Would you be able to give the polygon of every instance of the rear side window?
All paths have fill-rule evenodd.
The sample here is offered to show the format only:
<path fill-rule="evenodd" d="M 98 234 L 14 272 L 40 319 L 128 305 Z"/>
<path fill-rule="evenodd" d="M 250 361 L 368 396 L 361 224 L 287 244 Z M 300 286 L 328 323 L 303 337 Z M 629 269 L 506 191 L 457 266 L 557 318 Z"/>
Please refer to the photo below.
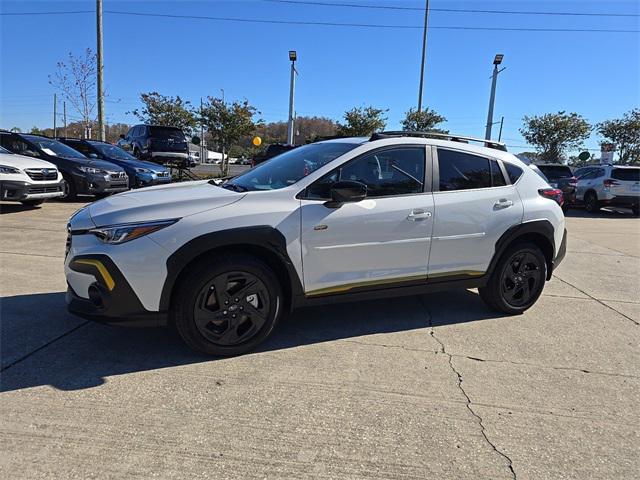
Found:
<path fill-rule="evenodd" d="M 551 180 L 563 178 L 570 178 L 573 176 L 572 172 L 570 168 L 566 166 L 550 165 L 537 165 L 540 170 L 544 173 L 547 178 Z"/>
<path fill-rule="evenodd" d="M 93 153 L 92 149 L 87 145 L 81 142 L 68 142 L 68 145 L 88 157 L 91 153 Z"/>
<path fill-rule="evenodd" d="M 612 170 L 611 177 L 614 179 L 625 181 L 632 181 L 636 182 L 640 181 L 640 168 L 615 168 Z"/>
<path fill-rule="evenodd" d="M 171 138 L 175 140 L 182 141 L 186 140 L 185 136 L 182 130 L 176 128 L 168 127 L 157 126 L 149 127 L 149 136 L 156 138 Z"/>
<path fill-rule="evenodd" d="M 510 180 L 512 184 L 515 184 L 520 177 L 522 175 L 523 171 L 521 168 L 509 163 L 505 162 L 504 161 L 504 165 Z"/>
<path fill-rule="evenodd" d="M 489 159 L 483 157 L 450 150 L 438 149 L 439 183 L 439 191 L 447 191 L 473 189 L 492 187 L 492 174 Z"/>

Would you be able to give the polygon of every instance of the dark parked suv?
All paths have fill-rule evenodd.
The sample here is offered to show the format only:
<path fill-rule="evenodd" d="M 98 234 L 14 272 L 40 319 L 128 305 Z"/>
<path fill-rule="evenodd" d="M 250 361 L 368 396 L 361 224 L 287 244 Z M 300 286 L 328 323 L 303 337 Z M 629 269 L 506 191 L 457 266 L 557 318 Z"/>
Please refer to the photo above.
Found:
<path fill-rule="evenodd" d="M 179 128 L 175 127 L 151 125 L 137 125 L 130 128 L 126 135 L 122 135 L 118 141 L 117 145 L 129 152 L 137 158 L 141 160 L 149 160 L 161 164 L 174 165 L 180 167 L 188 167 L 195 166 L 195 162 L 192 162 L 189 156 L 188 141 L 183 131 Z"/>
<path fill-rule="evenodd" d="M 72 148 L 54 139 L 40 135 L 22 134 L 0 130 L 0 145 L 12 152 L 45 160 L 55 165 L 62 172 L 64 194 L 63 199 L 71 201 L 75 199 L 78 194 L 89 194 L 101 197 L 109 194 L 128 190 L 128 176 L 122 168 L 112 163 L 100 160 L 90 159 Z"/>
<path fill-rule="evenodd" d="M 157 163 L 139 160 L 118 146 L 105 142 L 72 138 L 59 138 L 58 140 L 80 152 L 90 158 L 95 158 L 108 161 L 123 168 L 129 177 L 129 184 L 130 188 L 135 188 L 171 183 L 171 174 L 169 169 Z"/>
<path fill-rule="evenodd" d="M 545 176 L 552 187 L 562 190 L 564 199 L 563 209 L 566 210 L 569 205 L 575 205 L 576 201 L 576 192 L 577 180 L 569 166 L 561 164 L 535 164 L 538 168 Z"/>

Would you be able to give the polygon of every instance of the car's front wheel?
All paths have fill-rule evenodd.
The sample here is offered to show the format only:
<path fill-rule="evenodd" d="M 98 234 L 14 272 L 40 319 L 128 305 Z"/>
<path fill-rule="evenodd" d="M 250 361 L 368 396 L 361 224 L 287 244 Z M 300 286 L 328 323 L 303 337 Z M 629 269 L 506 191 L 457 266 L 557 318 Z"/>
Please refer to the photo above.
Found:
<path fill-rule="evenodd" d="M 63 173 L 62 187 L 63 195 L 59 198 L 64 201 L 69 201 L 69 202 L 77 200 L 77 190 L 73 178 L 69 175 Z"/>
<path fill-rule="evenodd" d="M 519 314 L 531 307 L 537 300 L 542 292 L 546 278 L 547 268 L 545 257 L 539 247 L 530 243 L 520 243 L 511 247 L 503 254 L 486 286 L 479 289 L 480 296 L 489 307 L 502 312 L 512 314 Z"/>
<path fill-rule="evenodd" d="M 179 333 L 187 345 L 203 354 L 224 356 L 243 354 L 253 349 L 270 335 L 282 314 L 283 306 L 282 290 L 277 277 L 269 267 L 258 259 L 250 256 L 232 254 L 217 257 L 200 265 L 182 279 L 172 299 L 172 317 Z"/>
<path fill-rule="evenodd" d="M 588 192 L 585 196 L 584 203 L 585 201 L 585 208 L 587 212 L 592 213 L 596 213 L 600 210 L 598 203 L 597 195 L 593 192 Z"/>

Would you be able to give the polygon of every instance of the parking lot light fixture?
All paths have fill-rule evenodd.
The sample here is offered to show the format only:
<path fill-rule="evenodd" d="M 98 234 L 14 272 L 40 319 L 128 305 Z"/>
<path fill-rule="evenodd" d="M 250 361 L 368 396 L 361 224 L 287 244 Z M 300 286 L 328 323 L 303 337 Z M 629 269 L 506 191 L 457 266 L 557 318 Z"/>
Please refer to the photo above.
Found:
<path fill-rule="evenodd" d="M 494 65 L 500 65 L 502 62 L 504 55 L 502 54 L 496 54 L 496 55 L 493 62 Z"/>

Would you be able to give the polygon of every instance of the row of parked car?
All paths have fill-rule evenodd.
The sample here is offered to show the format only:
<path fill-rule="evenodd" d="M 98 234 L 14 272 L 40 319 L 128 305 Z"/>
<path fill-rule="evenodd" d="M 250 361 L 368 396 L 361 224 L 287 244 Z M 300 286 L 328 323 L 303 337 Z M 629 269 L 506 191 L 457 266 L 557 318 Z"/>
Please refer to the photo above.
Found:
<path fill-rule="evenodd" d="M 62 137 L 54 138 L 39 135 L 16 133 L 0 129 L 0 200 L 21 202 L 26 205 L 37 205 L 50 198 L 59 198 L 70 201 L 74 200 L 80 194 L 91 195 L 101 197 L 130 189 L 168 183 L 172 180 L 171 171 L 165 164 L 173 166 L 184 160 L 177 151 L 172 157 L 172 149 L 164 147 L 168 151 L 164 156 L 148 155 L 148 148 L 143 152 L 127 151 L 119 146 L 95 140 Z M 131 154 L 138 153 L 140 158 Z"/>
<path fill-rule="evenodd" d="M 640 167 L 615 165 L 588 165 L 572 170 L 569 166 L 562 164 L 531 164 L 530 166 L 554 188 L 562 190 L 564 198 L 563 208 L 565 211 L 572 206 L 583 205 L 588 212 L 595 213 L 602 207 L 611 206 L 631 208 L 637 216 L 640 203 Z"/>

